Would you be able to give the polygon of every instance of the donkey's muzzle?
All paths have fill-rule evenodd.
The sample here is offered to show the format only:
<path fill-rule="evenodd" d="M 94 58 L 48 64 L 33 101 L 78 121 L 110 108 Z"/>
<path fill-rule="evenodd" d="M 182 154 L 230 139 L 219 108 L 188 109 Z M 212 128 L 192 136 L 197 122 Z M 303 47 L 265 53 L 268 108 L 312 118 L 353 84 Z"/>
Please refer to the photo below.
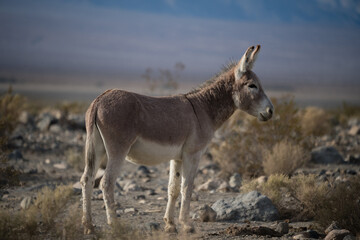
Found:
<path fill-rule="evenodd" d="M 270 119 L 271 119 L 271 118 L 273 114 L 273 108 L 269 107 L 267 107 L 265 112 L 260 112 L 259 115 L 258 119 L 261 121 L 266 121 Z"/>

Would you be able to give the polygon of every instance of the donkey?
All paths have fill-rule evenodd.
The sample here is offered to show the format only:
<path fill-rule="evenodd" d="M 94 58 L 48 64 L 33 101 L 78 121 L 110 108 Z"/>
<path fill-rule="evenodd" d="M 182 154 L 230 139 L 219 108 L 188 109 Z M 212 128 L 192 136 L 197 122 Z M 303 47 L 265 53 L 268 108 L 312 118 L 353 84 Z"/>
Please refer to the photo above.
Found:
<path fill-rule="evenodd" d="M 168 190 L 168 200 L 164 219 L 166 232 L 176 232 L 174 221 L 174 212 L 176 200 L 181 192 L 181 205 L 179 217 L 179 222 L 187 233 L 195 230 L 189 218 L 190 201 L 193 188 L 193 184 L 200 158 L 217 129 L 238 109 L 246 112 L 262 121 L 266 121 L 271 118 L 274 110 L 272 103 L 266 95 L 257 76 L 251 71 L 260 49 L 260 45 L 249 47 L 239 62 L 231 64 L 221 73 L 198 88 L 186 94 L 164 97 L 151 97 L 117 89 L 107 90 L 93 101 L 86 112 L 86 127 L 87 135 L 85 149 L 85 168 L 81 179 L 83 199 L 83 222 L 85 233 L 91 233 L 93 229 L 91 214 L 91 197 L 94 181 L 94 176 L 100 164 L 101 154 L 106 151 L 108 161 L 104 175 L 100 183 L 106 208 L 107 221 L 110 225 L 115 219 L 114 185 L 124 159 L 137 164 L 146 165 L 154 165 L 170 160 L 170 168 Z"/>

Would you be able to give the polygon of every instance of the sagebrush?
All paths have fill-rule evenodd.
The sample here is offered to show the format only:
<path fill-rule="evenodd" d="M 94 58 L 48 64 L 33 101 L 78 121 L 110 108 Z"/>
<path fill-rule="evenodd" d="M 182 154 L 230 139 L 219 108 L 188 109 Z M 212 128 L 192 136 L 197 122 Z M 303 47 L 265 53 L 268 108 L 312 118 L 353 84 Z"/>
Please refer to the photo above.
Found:
<path fill-rule="evenodd" d="M 216 134 L 216 136 L 209 149 L 215 160 L 218 163 L 225 174 L 229 175 L 235 172 L 239 172 L 245 177 L 256 177 L 264 174 L 263 164 L 264 152 L 272 150 L 275 145 L 285 139 L 290 142 L 296 145 L 301 145 L 306 151 L 308 146 L 301 131 L 301 119 L 299 114 L 299 110 L 292 97 L 287 96 L 279 99 L 272 99 L 275 109 L 275 113 L 271 121 L 265 122 L 259 122 L 256 118 L 249 116 L 242 112 L 238 111 L 222 127 Z"/>

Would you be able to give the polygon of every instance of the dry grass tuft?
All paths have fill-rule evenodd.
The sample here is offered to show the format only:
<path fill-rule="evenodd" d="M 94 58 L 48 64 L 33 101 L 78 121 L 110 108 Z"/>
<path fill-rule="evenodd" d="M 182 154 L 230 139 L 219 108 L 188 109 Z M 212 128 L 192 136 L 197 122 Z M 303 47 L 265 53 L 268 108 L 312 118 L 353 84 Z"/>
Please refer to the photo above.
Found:
<path fill-rule="evenodd" d="M 49 189 L 51 188 L 46 187 L 41 190 L 37 195 L 34 205 L 29 208 L 36 208 L 40 214 L 41 222 L 47 227 L 52 227 L 54 223 L 55 218 L 65 205 L 67 203 L 73 192 L 72 186 L 59 186 L 54 190 Z"/>
<path fill-rule="evenodd" d="M 312 199 L 317 202 L 319 206 L 313 209 L 315 218 L 324 229 L 333 221 L 337 221 L 341 227 L 347 229 L 355 234 L 360 234 L 360 177 L 358 176 L 351 179 L 347 182 L 343 182 L 339 183 L 330 191 L 326 195 L 324 199 Z"/>
<path fill-rule="evenodd" d="M 275 144 L 271 150 L 265 150 L 263 154 L 263 168 L 266 175 L 279 174 L 284 174 L 289 175 L 293 173 L 297 169 L 305 164 L 310 159 L 310 155 L 309 151 L 304 150 L 302 146 L 294 144 L 286 139 Z"/>
<path fill-rule="evenodd" d="M 79 205 L 80 204 L 76 203 L 69 207 L 63 220 L 61 224 L 58 224 L 57 230 L 59 236 L 62 236 L 62 239 L 66 240 L 69 239 L 81 239 L 83 235 L 82 216 L 82 210 Z"/>
<path fill-rule="evenodd" d="M 331 129 L 330 118 L 329 114 L 324 110 L 320 108 L 316 107 L 307 107 L 302 111 L 301 124 L 302 130 L 306 137 L 307 136 L 321 136 L 325 134 L 330 132 Z"/>

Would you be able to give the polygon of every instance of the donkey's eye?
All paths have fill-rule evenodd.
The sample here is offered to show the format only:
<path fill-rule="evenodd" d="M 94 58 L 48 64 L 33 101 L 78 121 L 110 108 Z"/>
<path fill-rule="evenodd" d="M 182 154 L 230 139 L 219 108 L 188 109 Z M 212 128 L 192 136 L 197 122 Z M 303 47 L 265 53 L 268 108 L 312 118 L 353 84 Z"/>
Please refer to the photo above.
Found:
<path fill-rule="evenodd" d="M 251 84 L 250 83 L 249 88 L 257 89 L 257 86 L 255 84 Z"/>

